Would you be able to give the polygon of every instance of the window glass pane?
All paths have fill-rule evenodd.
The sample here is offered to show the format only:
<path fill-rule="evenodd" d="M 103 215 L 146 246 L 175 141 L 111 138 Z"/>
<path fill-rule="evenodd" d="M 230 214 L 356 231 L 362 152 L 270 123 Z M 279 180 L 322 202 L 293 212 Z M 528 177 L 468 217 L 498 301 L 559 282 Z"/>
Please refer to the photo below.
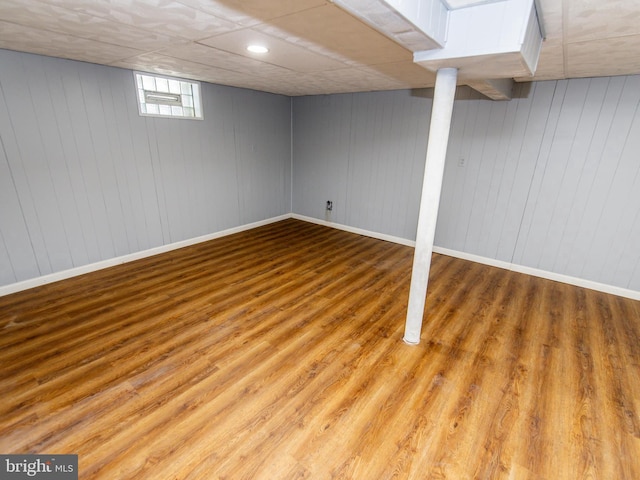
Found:
<path fill-rule="evenodd" d="M 191 88 L 191 84 L 187 82 L 180 82 L 181 89 L 181 93 L 187 95 L 191 95 L 192 93 Z"/>
<path fill-rule="evenodd" d="M 195 115 L 195 112 L 193 108 L 189 107 L 183 107 L 185 114 L 185 116 L 192 117 L 196 116 Z"/>
<path fill-rule="evenodd" d="M 159 106 L 154 104 L 147 104 L 146 107 L 147 113 L 150 114 L 158 114 L 160 113 L 159 108 Z"/>
<path fill-rule="evenodd" d="M 171 114 L 175 116 L 184 116 L 183 109 L 182 107 L 178 106 L 171 106 Z"/>
<path fill-rule="evenodd" d="M 145 90 L 156 90 L 156 85 L 155 78 L 150 76 L 144 75 L 142 76 L 143 86 Z"/>
<path fill-rule="evenodd" d="M 181 93 L 180 88 L 180 82 L 176 80 L 170 80 L 168 81 L 169 87 L 169 92 L 175 94 L 179 94 Z"/>
<path fill-rule="evenodd" d="M 189 95 L 182 95 L 182 102 L 183 106 L 190 107 L 194 106 L 193 105 L 193 98 Z"/>
<path fill-rule="evenodd" d="M 156 78 L 156 90 L 160 92 L 169 92 L 169 84 L 167 79 L 161 78 Z"/>
<path fill-rule="evenodd" d="M 161 115 L 171 115 L 171 107 L 170 107 L 166 105 L 158 105 L 159 109 Z"/>

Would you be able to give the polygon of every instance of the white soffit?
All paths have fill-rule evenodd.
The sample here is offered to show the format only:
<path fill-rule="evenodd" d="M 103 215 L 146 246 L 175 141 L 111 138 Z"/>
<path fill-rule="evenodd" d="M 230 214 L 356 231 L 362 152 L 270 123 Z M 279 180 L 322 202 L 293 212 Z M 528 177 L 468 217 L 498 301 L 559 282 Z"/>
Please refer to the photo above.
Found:
<path fill-rule="evenodd" d="M 336 5 L 358 18 L 412 52 L 442 47 L 446 39 L 448 9 L 442 0 L 330 0 Z"/>
<path fill-rule="evenodd" d="M 443 49 L 414 52 L 414 61 L 428 70 L 435 71 L 441 68 L 458 68 L 461 79 L 486 79 L 522 77 L 533 77 L 542 45 L 542 37 L 533 0 L 508 0 L 449 11 L 448 39 Z"/>
<path fill-rule="evenodd" d="M 450 10 L 462 8 L 466 8 L 480 5 L 490 3 L 494 3 L 502 1 L 508 1 L 506 0 L 443 0 L 443 4 L 444 2 Z"/>

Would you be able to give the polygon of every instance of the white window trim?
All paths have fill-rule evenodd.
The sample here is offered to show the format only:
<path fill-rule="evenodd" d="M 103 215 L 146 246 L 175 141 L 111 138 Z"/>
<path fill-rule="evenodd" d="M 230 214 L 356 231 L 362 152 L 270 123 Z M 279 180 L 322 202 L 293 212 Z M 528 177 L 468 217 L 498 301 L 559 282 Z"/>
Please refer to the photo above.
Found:
<path fill-rule="evenodd" d="M 134 84 L 136 100 L 138 107 L 138 112 L 140 116 L 170 119 L 195 120 L 204 120 L 204 113 L 201 82 L 194 80 L 170 76 L 149 72 L 133 71 Z M 199 105 L 200 116 L 189 116 L 148 113 L 142 111 L 142 104 L 140 100 L 140 91 L 138 86 L 137 75 L 144 75 L 168 80 L 172 80 L 180 82 L 185 82 L 197 86 L 197 95 L 193 95 L 195 103 L 197 97 Z M 174 105 L 179 102 L 182 106 L 178 94 L 158 92 L 158 95 L 166 95 L 173 98 L 164 103 L 157 98 L 152 101 L 147 103 L 151 104 Z M 156 92 L 144 90 L 146 100 Z M 194 105 L 197 114 L 198 108 Z"/>

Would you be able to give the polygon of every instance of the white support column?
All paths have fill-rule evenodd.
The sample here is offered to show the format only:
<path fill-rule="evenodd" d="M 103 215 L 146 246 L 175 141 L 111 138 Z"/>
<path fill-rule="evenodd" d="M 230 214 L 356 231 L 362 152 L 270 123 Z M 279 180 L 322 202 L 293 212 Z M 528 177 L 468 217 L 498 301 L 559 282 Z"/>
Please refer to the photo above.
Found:
<path fill-rule="evenodd" d="M 404 341 L 409 344 L 416 345 L 420 342 L 420 338 L 433 245 L 447 149 L 457 78 L 457 68 L 442 68 L 437 71 L 429 134 L 416 240 L 404 337 Z"/>

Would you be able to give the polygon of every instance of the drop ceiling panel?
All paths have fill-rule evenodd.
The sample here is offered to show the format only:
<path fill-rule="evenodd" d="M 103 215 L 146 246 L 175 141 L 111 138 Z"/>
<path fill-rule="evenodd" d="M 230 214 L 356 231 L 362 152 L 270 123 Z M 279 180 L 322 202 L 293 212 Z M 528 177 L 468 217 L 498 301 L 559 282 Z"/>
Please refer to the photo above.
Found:
<path fill-rule="evenodd" d="M 295 43 L 271 36 L 263 32 L 250 29 L 244 29 L 203 40 L 199 42 L 219 50 L 227 51 L 254 61 L 258 61 L 282 67 L 299 72 L 314 72 L 344 68 L 344 63 L 338 61 L 317 53 L 310 51 Z M 246 47 L 253 44 L 262 45 L 270 49 L 269 54 L 258 54 L 247 51 Z"/>
<path fill-rule="evenodd" d="M 232 79 L 243 75 L 229 70 L 214 67 L 198 63 L 175 58 L 157 53 L 146 53 L 140 55 L 134 56 L 118 61 L 112 62 L 111 65 L 118 67 L 157 73 L 194 79 L 201 79 L 218 78 L 222 84 Z"/>
<path fill-rule="evenodd" d="M 83 39 L 70 35 L 48 31 L 33 27 L 0 21 L 0 48 L 27 52 L 50 56 L 104 64 L 136 55 L 142 52 L 138 49 L 96 41 L 89 39 Z"/>
<path fill-rule="evenodd" d="M 584 42 L 570 43 L 567 47 L 567 60 L 566 73 L 569 78 L 580 77 L 620 75 L 637 74 L 640 70 L 640 35 L 633 35 Z M 637 52 L 632 54 L 629 52 Z"/>
<path fill-rule="evenodd" d="M 563 30 L 564 15 L 563 12 L 563 1 L 553 0 L 538 0 L 537 5 L 537 13 L 541 24 L 545 32 L 546 39 L 551 39 L 555 38 L 562 39 L 564 35 Z"/>
<path fill-rule="evenodd" d="M 28 27 L 80 37 L 111 44 L 125 46 L 132 46 L 139 50 L 155 49 L 173 44 L 185 42 L 179 38 L 154 31 L 146 31 L 134 26 L 59 7 L 51 4 L 35 2 L 25 4 L 24 0 L 2 0 L 2 20 Z M 67 44 L 59 44 L 59 48 L 65 48 Z"/>
<path fill-rule="evenodd" d="M 241 11 L 257 19 L 262 22 L 290 14 L 299 12 L 327 4 L 327 0 L 218 0 L 216 3 L 209 0 L 179 0 L 183 3 L 194 2 L 200 6 L 213 4 L 211 3 L 221 4 L 236 11 Z"/>
<path fill-rule="evenodd" d="M 0 48 L 22 51 L 161 73 L 290 95 L 316 94 L 433 86 L 435 74 L 413 63 L 412 53 L 327 0 L 0 0 Z M 534 79 L 541 80 L 585 76 L 640 74 L 640 0 L 537 0 L 546 34 Z M 267 58 L 252 57 L 242 50 L 247 33 L 270 39 L 274 46 Z M 502 67 L 496 59 L 484 58 L 471 62 L 476 71 L 494 73 Z M 448 0 L 452 7 L 463 8 L 477 0 Z M 529 81 L 530 76 L 522 74 L 517 81 Z"/>
<path fill-rule="evenodd" d="M 191 40 L 195 40 L 230 31 L 240 28 L 236 23 L 225 18 L 207 13 L 179 2 L 171 0 L 111 0 L 107 2 L 90 0 L 47 0 L 47 2 L 68 8 L 78 13 L 82 12 L 86 14 L 136 27 L 141 29 L 179 37 Z M 33 5 L 39 3 L 34 0 L 25 0 L 24 5 Z"/>
<path fill-rule="evenodd" d="M 281 67 L 221 50 L 215 49 L 206 45 L 198 44 L 188 44 L 161 50 L 155 53 L 175 59 L 175 61 L 185 60 L 209 66 L 233 71 L 243 74 L 269 76 L 281 73 L 289 74 L 290 71 Z"/>
<path fill-rule="evenodd" d="M 281 94 L 288 94 L 285 88 L 273 80 L 279 75 L 249 75 L 245 73 L 209 66 L 199 63 L 186 61 L 154 53 L 150 53 L 112 63 L 113 66 L 135 70 L 139 70 L 173 76 L 178 76 L 217 84 L 241 87 Z"/>
<path fill-rule="evenodd" d="M 411 58 L 411 53 L 375 30 L 334 5 L 327 5 L 276 19 L 264 25 L 264 32 L 269 33 L 274 29 L 287 32 L 292 36 L 320 46 L 325 50 L 333 52 L 353 64 L 368 64 L 389 63 Z"/>
<path fill-rule="evenodd" d="M 241 8 L 239 2 L 231 1 L 191 0 L 179 0 L 180 3 L 186 6 L 217 17 L 222 18 L 234 24 L 239 28 L 244 28 L 261 23 L 260 19 L 253 16 Z"/>
<path fill-rule="evenodd" d="M 640 34 L 640 1 L 634 0 L 564 0 L 567 16 L 567 25 L 566 32 L 567 42 L 571 43 L 615 37 Z"/>

